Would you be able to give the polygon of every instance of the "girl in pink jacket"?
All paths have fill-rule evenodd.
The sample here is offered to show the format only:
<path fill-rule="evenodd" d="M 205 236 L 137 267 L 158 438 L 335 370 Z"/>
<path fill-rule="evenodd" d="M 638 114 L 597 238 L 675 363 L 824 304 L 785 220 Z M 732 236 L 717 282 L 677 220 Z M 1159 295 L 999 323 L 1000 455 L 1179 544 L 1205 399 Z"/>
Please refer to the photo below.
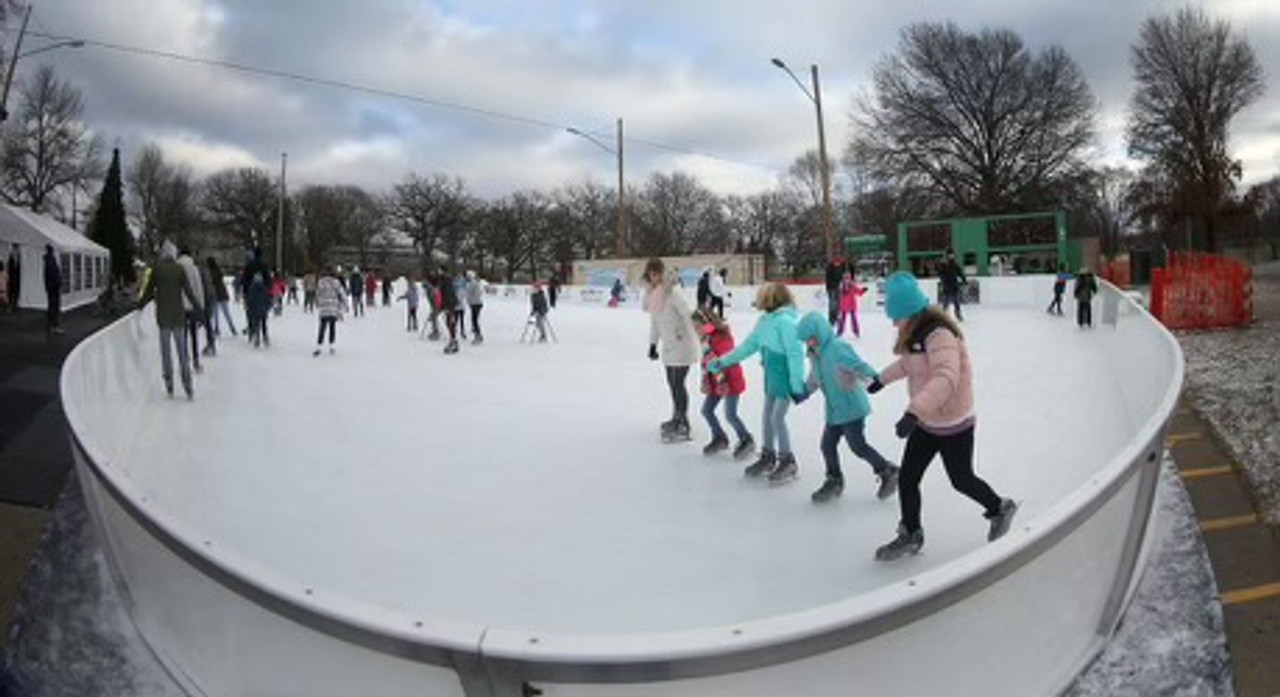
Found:
<path fill-rule="evenodd" d="M 848 319 L 855 337 L 860 337 L 860 328 L 857 315 L 859 299 L 867 291 L 854 280 L 849 272 L 845 272 L 839 287 L 839 308 L 840 312 L 837 336 L 843 336 L 845 329 L 846 319 Z"/>
<path fill-rule="evenodd" d="M 954 321 L 938 308 L 930 305 L 912 274 L 897 271 L 885 283 L 885 311 L 899 332 L 893 352 L 900 357 L 867 387 L 873 395 L 886 385 L 906 377 L 910 399 L 908 409 L 895 426 L 898 437 L 907 439 L 899 473 L 899 496 L 901 519 L 896 538 L 876 550 L 876 560 L 891 561 L 920 551 L 924 541 L 920 518 L 921 500 L 919 482 L 935 455 L 940 453 L 952 487 L 983 506 L 989 523 L 988 541 L 994 541 L 1006 533 L 1017 508 L 1016 501 L 998 496 L 987 483 L 973 472 L 973 458 L 975 422 L 971 366 L 961 331 Z"/>

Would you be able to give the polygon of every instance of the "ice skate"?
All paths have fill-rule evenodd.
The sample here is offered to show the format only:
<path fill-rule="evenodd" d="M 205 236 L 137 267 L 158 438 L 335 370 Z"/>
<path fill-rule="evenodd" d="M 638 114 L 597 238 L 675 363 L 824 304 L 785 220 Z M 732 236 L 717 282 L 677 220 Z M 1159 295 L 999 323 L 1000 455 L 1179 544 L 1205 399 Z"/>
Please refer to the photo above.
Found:
<path fill-rule="evenodd" d="M 313 351 L 312 355 L 313 357 L 317 357 L 321 355 L 322 350 L 318 347 Z"/>
<path fill-rule="evenodd" d="M 877 500 L 884 500 L 890 498 L 897 492 L 898 486 L 898 478 L 899 468 L 890 466 L 881 472 L 877 473 L 879 484 L 876 493 Z"/>
<path fill-rule="evenodd" d="M 459 349 L 458 341 L 455 339 L 451 339 L 446 345 L 444 349 L 444 354 L 454 354 L 458 353 Z"/>
<path fill-rule="evenodd" d="M 482 344 L 484 339 L 482 335 L 478 333 L 474 333 L 471 342 L 473 345 L 477 345 Z"/>
<path fill-rule="evenodd" d="M 792 453 L 783 453 L 778 458 L 777 465 L 768 475 L 768 480 L 770 484 L 781 484 L 788 483 L 795 480 L 798 474 L 798 466 Z"/>
<path fill-rule="evenodd" d="M 691 440 L 691 435 L 690 426 L 686 419 L 677 417 L 663 424 L 661 436 L 664 443 L 671 443 L 682 442 Z"/>
<path fill-rule="evenodd" d="M 773 470 L 777 462 L 776 456 L 773 450 L 766 448 L 761 450 L 758 459 L 753 463 L 744 469 L 744 476 L 751 478 L 757 478 L 763 476 Z"/>
<path fill-rule="evenodd" d="M 904 556 L 919 554 L 924 542 L 924 538 L 922 529 L 909 534 L 900 524 L 896 537 L 888 543 L 876 549 L 875 557 L 876 561 L 894 561 Z"/>
<path fill-rule="evenodd" d="M 838 497 L 842 494 L 844 484 L 842 478 L 827 476 L 822 486 L 811 495 L 811 500 L 816 504 L 824 503 Z"/>
<path fill-rule="evenodd" d="M 740 440 L 733 450 L 732 456 L 736 460 L 743 460 L 752 455 L 755 451 L 755 444 L 752 437 L 749 435 Z"/>
<path fill-rule="evenodd" d="M 989 518 L 990 526 L 988 537 L 989 542 L 997 540 L 1007 532 L 1011 525 L 1012 520 L 1018 509 L 1018 503 L 1008 498 L 1002 499 L 999 511 L 995 516 Z"/>
<path fill-rule="evenodd" d="M 335 355 L 336 351 L 336 347 L 330 346 L 329 350 L 329 354 L 331 355 Z"/>
<path fill-rule="evenodd" d="M 703 447 L 703 455 L 714 455 L 729 448 L 729 440 L 723 435 L 715 435 L 709 443 Z"/>
<path fill-rule="evenodd" d="M 174 386 L 173 382 L 172 377 L 164 376 L 164 381 L 165 389 L 167 394 L 171 399 L 174 395 Z"/>

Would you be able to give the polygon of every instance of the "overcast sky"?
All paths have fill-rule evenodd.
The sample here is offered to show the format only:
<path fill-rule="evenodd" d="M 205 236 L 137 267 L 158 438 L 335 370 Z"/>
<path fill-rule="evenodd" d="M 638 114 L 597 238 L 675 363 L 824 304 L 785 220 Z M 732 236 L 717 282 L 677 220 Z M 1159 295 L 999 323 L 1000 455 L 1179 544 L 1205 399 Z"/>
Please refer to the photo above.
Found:
<path fill-rule="evenodd" d="M 1058 43 L 1080 64 L 1100 104 L 1098 162 L 1117 163 L 1123 159 L 1122 130 L 1132 86 L 1128 51 L 1145 16 L 1176 12 L 1184 0 L 934 0 L 897 3 L 833 0 L 776 1 L 604 0 L 598 2 L 518 0 L 38 0 L 29 30 L 227 62 L 410 95 L 418 102 L 98 47 L 54 50 L 19 61 L 20 75 L 47 61 L 84 94 L 89 123 L 129 157 L 148 141 L 204 175 L 228 166 L 256 165 L 278 171 L 281 152 L 288 152 L 290 188 L 309 183 L 354 183 L 382 190 L 413 172 L 459 175 L 480 195 L 497 196 L 526 186 L 545 189 L 590 178 L 610 187 L 617 181 L 615 155 L 563 129 L 570 126 L 594 133 L 612 149 L 616 117 L 624 118 L 626 178 L 637 184 L 655 172 L 688 171 L 719 193 L 753 193 L 772 186 L 796 157 L 817 144 L 813 105 L 785 73 L 770 64 L 770 57 L 782 58 L 807 85 L 810 63 L 819 64 L 829 152 L 838 158 L 850 134 L 849 113 L 854 96 L 867 88 L 875 61 L 896 48 L 901 28 L 916 21 L 953 19 L 969 31 L 986 26 L 1013 29 L 1035 50 Z M 1244 162 L 1246 184 L 1280 173 L 1280 0 L 1201 0 L 1208 13 L 1246 33 L 1266 74 L 1266 95 L 1234 121 L 1231 149 Z M 4 44 L 11 46 L 18 18 L 11 18 Z M 23 52 L 49 41 L 29 36 Z"/>

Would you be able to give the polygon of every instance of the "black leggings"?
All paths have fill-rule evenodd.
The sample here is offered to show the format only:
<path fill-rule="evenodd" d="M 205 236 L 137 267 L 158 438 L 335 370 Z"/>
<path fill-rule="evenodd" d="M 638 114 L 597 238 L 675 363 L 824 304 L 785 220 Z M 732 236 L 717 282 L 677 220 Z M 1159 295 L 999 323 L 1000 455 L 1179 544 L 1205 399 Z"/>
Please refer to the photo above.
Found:
<path fill-rule="evenodd" d="M 689 398 L 686 383 L 687 376 L 690 370 L 689 366 L 666 366 L 666 377 L 672 399 L 674 415 L 682 419 L 686 418 Z"/>
<path fill-rule="evenodd" d="M 936 454 L 941 453 L 944 466 L 953 488 L 985 507 L 985 515 L 989 518 L 999 513 L 1001 500 L 988 484 L 973 472 L 974 426 L 962 432 L 947 436 L 934 435 L 920 427 L 915 428 L 908 438 L 904 451 L 898 482 L 902 526 L 911 533 L 920 529 L 921 498 L 919 484 L 927 468 Z"/>
<path fill-rule="evenodd" d="M 1077 312 L 1077 318 L 1078 326 L 1083 327 L 1087 326 L 1092 327 L 1092 301 L 1078 301 Z"/>
<path fill-rule="evenodd" d="M 317 340 L 318 346 L 323 344 L 326 327 L 328 328 L 329 342 L 332 346 L 335 342 L 337 317 L 331 316 L 321 316 L 319 322 L 319 330 Z"/>
<path fill-rule="evenodd" d="M 481 312 L 483 308 L 483 304 L 471 304 L 470 308 L 471 326 L 474 337 L 481 337 L 481 332 L 479 322 Z"/>

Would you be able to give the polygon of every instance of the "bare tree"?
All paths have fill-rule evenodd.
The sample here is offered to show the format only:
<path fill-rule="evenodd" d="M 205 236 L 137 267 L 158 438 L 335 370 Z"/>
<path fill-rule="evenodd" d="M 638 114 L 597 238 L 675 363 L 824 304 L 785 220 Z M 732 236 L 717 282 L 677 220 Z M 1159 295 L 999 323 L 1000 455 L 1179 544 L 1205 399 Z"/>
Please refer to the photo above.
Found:
<path fill-rule="evenodd" d="M 42 212 L 49 197 L 58 191 L 100 177 L 102 170 L 100 142 L 93 136 L 84 120 L 81 92 L 58 78 L 51 66 L 39 66 L 34 76 L 24 84 L 20 96 L 22 102 L 17 118 L 8 122 L 3 135 L 4 152 L 0 162 L 0 192 L 8 202 Z"/>
<path fill-rule="evenodd" d="M 477 216 L 480 223 L 478 227 L 489 248 L 505 268 L 506 281 L 511 282 L 522 268 L 527 268 L 531 278 L 536 278 L 540 265 L 549 256 L 554 202 L 549 196 L 540 192 L 527 190 L 516 192 L 482 208 L 483 213 Z"/>
<path fill-rule="evenodd" d="M 467 216 L 471 203 L 461 179 L 439 174 L 426 178 L 411 173 L 405 181 L 395 186 L 388 200 L 388 213 L 397 228 L 410 236 L 423 255 L 427 266 L 433 265 L 433 259 L 437 253 L 445 255 L 452 266 L 459 262 L 458 255 L 465 239 Z"/>
<path fill-rule="evenodd" d="M 300 231 L 307 265 L 328 263 L 331 248 L 341 243 L 355 247 L 361 266 L 368 266 L 371 243 L 385 231 L 385 218 L 383 206 L 376 197 L 359 187 L 349 185 L 339 186 L 312 185 L 305 188 L 296 195 L 300 221 Z"/>
<path fill-rule="evenodd" d="M 731 243 L 721 203 L 715 195 L 691 175 L 677 172 L 670 175 L 656 173 L 651 176 L 642 190 L 633 200 L 631 222 L 631 242 L 634 251 L 642 255 L 655 256 L 692 253 L 698 251 L 723 251 Z"/>
<path fill-rule="evenodd" d="M 202 212 L 211 227 L 229 239 L 245 246 L 260 245 L 267 252 L 276 229 L 275 222 L 279 205 L 279 190 L 267 172 L 258 168 L 236 168 L 215 173 L 205 181 L 200 198 Z"/>
<path fill-rule="evenodd" d="M 594 181 L 588 181 L 581 184 L 566 187 L 553 195 L 565 214 L 566 233 L 570 234 L 572 247 L 579 249 L 582 257 L 589 260 L 614 253 L 617 218 L 617 192 Z M 558 255 L 556 260 L 563 263 L 571 260 Z"/>
<path fill-rule="evenodd" d="M 1147 18 L 1142 27 L 1138 43 L 1131 48 L 1137 88 L 1132 101 L 1127 132 L 1130 154 L 1149 163 L 1143 177 L 1161 196 L 1167 219 L 1195 219 L 1201 226 L 1205 247 L 1212 252 L 1217 248 L 1217 219 L 1243 173 L 1239 161 L 1231 159 L 1226 146 L 1230 120 L 1263 94 L 1263 74 L 1250 44 L 1224 21 L 1211 21 L 1200 9 L 1184 8 L 1172 16 Z"/>
<path fill-rule="evenodd" d="M 140 236 L 139 245 L 142 255 L 149 257 L 157 253 L 160 245 L 167 238 L 180 247 L 200 247 L 198 237 L 203 228 L 199 207 L 197 185 L 190 167 L 171 164 L 164 159 L 162 151 L 154 144 L 149 144 L 140 151 L 127 170 L 127 210 Z"/>
<path fill-rule="evenodd" d="M 949 23 L 918 23 L 904 29 L 898 52 L 882 60 L 873 70 L 874 94 L 854 111 L 855 133 L 850 145 L 852 159 L 866 164 L 875 178 L 892 184 L 897 189 L 926 191 L 954 212 L 984 214 L 1043 207 L 1056 180 L 1082 167 L 1086 148 L 1092 143 L 1095 102 L 1079 68 L 1063 49 L 1054 45 L 1034 55 L 1012 31 L 985 29 L 973 35 Z"/>
<path fill-rule="evenodd" d="M 1272 260 L 1280 259 L 1280 175 L 1251 187 L 1244 200 L 1254 215 L 1255 239 L 1266 244 Z"/>

